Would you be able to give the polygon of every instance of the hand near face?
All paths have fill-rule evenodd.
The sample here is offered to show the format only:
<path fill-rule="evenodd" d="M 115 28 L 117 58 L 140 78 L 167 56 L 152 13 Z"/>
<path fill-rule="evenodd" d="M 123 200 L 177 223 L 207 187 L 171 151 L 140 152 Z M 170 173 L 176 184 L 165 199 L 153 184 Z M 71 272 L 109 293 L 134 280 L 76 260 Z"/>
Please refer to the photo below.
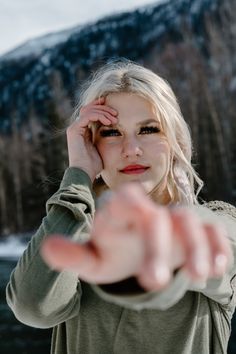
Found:
<path fill-rule="evenodd" d="M 98 173 L 100 173 L 103 167 L 102 161 L 96 148 L 92 142 L 91 130 L 90 132 L 89 125 L 93 122 L 99 122 L 104 125 L 108 125 L 112 124 L 117 123 L 117 112 L 113 109 L 105 104 L 105 98 L 101 97 L 100 99 L 95 100 L 84 106 L 80 110 L 79 119 L 75 121 L 68 127 L 67 132 L 67 140 L 69 160 L 69 167 L 78 167 L 82 169 L 87 172 L 91 179 L 93 181 Z"/>
<path fill-rule="evenodd" d="M 52 236 L 45 241 L 42 247 L 42 256 L 49 265 L 58 270 L 70 270 L 76 273 L 80 279 L 88 282 L 101 284 L 117 282 L 132 276 L 136 277 L 141 286 L 147 290 L 157 290 L 166 286 L 177 268 L 184 267 L 193 280 L 204 279 L 211 277 L 222 276 L 226 270 L 231 256 L 231 250 L 225 231 L 222 226 L 202 223 L 190 208 L 182 207 L 170 208 L 156 205 L 148 198 L 141 187 L 135 183 L 128 183 L 118 188 L 96 213 L 92 230 L 90 242 L 80 245 L 59 236 Z"/>

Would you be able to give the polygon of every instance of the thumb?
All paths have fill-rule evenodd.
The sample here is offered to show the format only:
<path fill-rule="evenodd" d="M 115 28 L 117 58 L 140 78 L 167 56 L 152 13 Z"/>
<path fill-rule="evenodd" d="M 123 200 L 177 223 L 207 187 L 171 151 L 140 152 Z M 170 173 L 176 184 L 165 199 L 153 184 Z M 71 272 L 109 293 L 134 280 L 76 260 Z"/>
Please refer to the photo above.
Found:
<path fill-rule="evenodd" d="M 44 241 L 41 247 L 41 254 L 45 262 L 52 268 L 59 271 L 65 270 L 69 270 L 75 272 L 80 276 L 84 278 L 96 269 L 97 264 L 98 260 L 94 247 L 89 243 L 83 244 L 79 244 L 65 238 L 60 235 L 52 235 Z"/>

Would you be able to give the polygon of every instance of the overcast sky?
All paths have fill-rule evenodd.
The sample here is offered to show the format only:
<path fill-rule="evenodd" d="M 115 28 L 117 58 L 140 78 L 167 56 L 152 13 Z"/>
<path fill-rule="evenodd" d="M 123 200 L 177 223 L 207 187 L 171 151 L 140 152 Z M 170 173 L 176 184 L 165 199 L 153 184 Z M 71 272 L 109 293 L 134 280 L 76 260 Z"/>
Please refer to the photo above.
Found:
<path fill-rule="evenodd" d="M 92 21 L 98 18 L 111 13 L 129 9 L 133 9 L 140 6 L 157 3 L 164 0 L 76 0 L 0 0 L 0 55 L 8 51 L 21 44 L 25 41 L 34 37 L 55 31 L 69 28 L 75 25 Z"/>

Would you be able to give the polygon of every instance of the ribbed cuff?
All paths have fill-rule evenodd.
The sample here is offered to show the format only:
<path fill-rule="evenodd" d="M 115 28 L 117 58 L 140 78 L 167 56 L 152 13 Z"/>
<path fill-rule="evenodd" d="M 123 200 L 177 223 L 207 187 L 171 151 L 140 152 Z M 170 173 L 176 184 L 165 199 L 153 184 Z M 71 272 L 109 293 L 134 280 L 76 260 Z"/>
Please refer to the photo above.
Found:
<path fill-rule="evenodd" d="M 93 290 L 102 298 L 106 301 L 131 309 L 135 310 L 150 309 L 154 309 L 165 310 L 169 308 L 178 302 L 184 295 L 189 286 L 190 280 L 186 274 L 181 268 L 176 274 L 169 285 L 165 288 L 163 290 L 146 292 L 135 295 L 136 294 L 127 294 L 123 295 L 111 293 L 103 290 L 105 289 L 100 286 L 95 284 L 90 284 Z"/>
<path fill-rule="evenodd" d="M 78 184 L 82 185 L 87 186 L 92 190 L 92 182 L 89 176 L 83 169 L 76 167 L 69 167 L 65 170 L 63 178 L 60 185 L 60 188 L 65 188 L 71 185 L 72 184 Z"/>

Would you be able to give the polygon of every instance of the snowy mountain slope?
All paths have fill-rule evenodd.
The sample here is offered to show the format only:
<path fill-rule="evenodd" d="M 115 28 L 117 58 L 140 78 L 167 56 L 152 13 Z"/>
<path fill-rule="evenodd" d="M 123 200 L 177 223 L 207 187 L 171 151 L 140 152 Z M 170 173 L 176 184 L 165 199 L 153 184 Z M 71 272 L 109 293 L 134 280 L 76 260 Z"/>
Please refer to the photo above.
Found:
<path fill-rule="evenodd" d="M 214 14 L 220 0 L 172 0 L 141 8 L 131 12 L 127 12 L 106 17 L 94 23 L 53 34 L 34 40 L 2 57 L 0 61 L 0 130 L 5 131 L 10 130 L 12 112 L 17 112 L 16 121 L 20 123 L 28 119 L 30 107 L 34 107 L 37 116 L 46 117 L 47 104 L 54 99 L 54 93 L 53 85 L 55 74 L 59 73 L 63 88 L 73 97 L 76 88 L 81 76 L 83 77 L 95 66 L 102 62 L 115 57 L 126 57 L 133 60 L 140 61 L 155 46 L 160 52 L 167 42 L 180 42 L 184 40 L 183 29 L 186 22 L 193 32 L 197 43 L 204 48 L 206 44 L 205 31 L 203 23 L 205 14 Z"/>
<path fill-rule="evenodd" d="M 37 57 L 41 54 L 43 50 L 52 47 L 58 43 L 62 43 L 66 41 L 71 34 L 80 30 L 81 25 L 79 26 L 74 26 L 70 28 L 64 30 L 58 31 L 54 31 L 45 35 L 36 37 L 32 39 L 26 41 L 20 45 L 14 48 L 1 56 L 0 55 L 0 60 L 18 60 L 23 57 L 30 55 Z M 170 1 L 168 0 L 156 0 L 156 4 L 153 3 L 141 6 L 136 5 L 134 9 L 138 8 L 140 12 L 143 10 L 146 11 L 151 10 L 157 4 L 159 4 Z M 92 26 L 95 20 L 90 20 L 92 21 L 87 21 L 86 26 Z M 115 5 L 115 10 L 112 12 L 118 14 L 125 11 L 117 11 Z M 111 16 L 111 14 L 104 16 L 104 19 Z M 94 2 L 94 8 L 96 5 L 96 0 Z M 97 17 L 97 21 L 99 17 Z M 85 23 L 83 20 L 83 24 Z M 83 14 L 83 7 L 82 12 Z"/>
<path fill-rule="evenodd" d="M 29 40 L 21 45 L 8 52 L 0 57 L 0 61 L 12 61 L 12 60 L 16 61 L 28 56 L 39 57 L 45 49 L 49 49 L 53 47 L 59 43 L 64 43 L 74 31 L 79 31 L 81 26 L 77 26 L 77 27 L 53 33 L 51 33 Z"/>

